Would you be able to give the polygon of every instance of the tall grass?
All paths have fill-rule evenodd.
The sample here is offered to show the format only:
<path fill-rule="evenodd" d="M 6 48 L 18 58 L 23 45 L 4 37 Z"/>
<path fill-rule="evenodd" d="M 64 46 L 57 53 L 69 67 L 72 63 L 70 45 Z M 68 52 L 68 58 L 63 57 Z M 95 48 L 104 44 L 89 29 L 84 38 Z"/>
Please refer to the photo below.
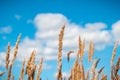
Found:
<path fill-rule="evenodd" d="M 71 72 L 69 73 L 70 75 L 68 80 L 107 80 L 109 76 L 104 73 L 104 66 L 102 67 L 98 70 L 96 70 L 97 66 L 98 62 L 99 64 L 100 59 L 92 59 L 94 52 L 94 44 L 92 40 L 90 40 L 88 48 L 88 59 L 89 63 L 93 62 L 92 66 L 87 69 L 89 70 L 85 71 L 83 61 L 81 60 L 83 60 L 85 44 L 85 39 L 83 40 L 82 41 L 79 35 L 78 40 L 78 49 L 74 64 L 73 64 L 71 69 L 70 70 Z M 36 55 L 36 51 L 34 50 L 33 50 L 28 60 L 28 61 L 23 60 L 21 69 L 19 79 L 17 80 L 24 80 L 24 78 L 27 74 L 28 77 L 26 78 L 29 80 L 41 80 L 42 78 L 40 76 L 42 72 L 43 58 L 41 58 L 39 64 L 35 64 Z M 18 50 L 21 34 L 18 37 L 14 50 L 14 54 L 11 62 L 10 59 L 9 60 L 11 54 L 10 53 L 10 43 L 8 43 L 8 45 L 6 55 L 5 65 L 7 72 L 6 72 L 8 76 L 7 75 L 7 80 L 14 80 L 14 74 L 13 76 L 12 71 L 16 58 L 17 58 Z M 66 80 L 66 78 L 63 78 L 62 69 L 63 65 L 62 67 L 62 54 L 63 42 L 64 36 L 65 24 L 64 24 L 61 29 L 59 34 L 58 43 L 58 60 L 57 80 Z M 110 76 L 111 74 L 111 80 L 120 80 L 120 74 L 118 74 L 118 72 L 120 69 L 120 55 L 118 60 L 114 65 L 114 60 L 116 55 L 116 51 L 119 43 L 117 42 L 116 42 L 113 49 L 111 61 L 110 59 L 111 69 L 111 71 Z M 75 52 L 73 51 L 72 50 L 67 53 L 67 57 L 68 63 L 70 59 L 70 55 Z M 3 76 L 5 72 L 1 72 L 0 75 L 1 76 Z M 38 69 L 36 68 L 38 65 Z M 50 80 L 52 79 L 48 79 L 46 80 Z"/>

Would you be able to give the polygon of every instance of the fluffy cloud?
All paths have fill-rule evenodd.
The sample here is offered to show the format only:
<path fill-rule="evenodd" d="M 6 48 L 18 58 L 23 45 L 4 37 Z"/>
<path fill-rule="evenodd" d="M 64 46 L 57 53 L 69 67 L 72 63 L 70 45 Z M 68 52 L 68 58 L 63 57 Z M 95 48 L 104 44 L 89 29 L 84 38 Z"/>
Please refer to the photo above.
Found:
<path fill-rule="evenodd" d="M 71 73 L 63 72 L 62 71 L 62 76 L 65 80 L 69 80 L 70 74 Z M 54 74 L 55 79 L 57 79 L 57 73 Z"/>
<path fill-rule="evenodd" d="M 120 41 L 120 20 L 118 21 L 112 25 L 112 31 L 114 38 L 116 41 Z"/>
<path fill-rule="evenodd" d="M 37 54 L 36 53 L 38 62 L 40 58 L 43 57 L 44 57 L 45 60 L 53 60 L 57 59 L 57 55 L 58 41 L 58 36 L 61 26 L 66 22 L 65 34 L 63 44 L 63 55 L 65 58 L 67 52 L 70 50 L 74 50 L 77 51 L 78 43 L 78 36 L 80 35 L 82 39 L 84 39 L 86 40 L 86 45 L 92 39 L 95 45 L 95 49 L 97 50 L 101 50 L 105 49 L 106 45 L 110 44 L 112 39 L 112 38 L 111 34 L 112 36 L 113 34 L 116 39 L 120 39 L 120 37 L 118 35 L 120 30 L 119 25 L 120 25 L 120 21 L 119 21 L 112 26 L 112 30 L 107 30 L 107 25 L 101 22 L 92 23 L 88 23 L 84 25 L 86 26 L 81 26 L 75 23 L 69 21 L 64 15 L 60 14 L 55 14 L 49 13 L 47 14 L 39 14 L 35 17 L 34 21 L 33 21 L 36 28 L 37 29 L 35 33 L 33 34 L 36 36 L 32 39 L 28 38 L 30 37 L 25 37 L 21 42 L 19 46 L 18 60 L 22 61 L 24 57 L 25 58 L 27 59 L 30 55 L 30 53 L 34 50 L 36 50 Z"/>
<path fill-rule="evenodd" d="M 106 24 L 105 24 L 101 22 L 97 23 L 88 23 L 84 26 L 87 26 L 85 27 L 91 30 L 98 30 L 105 29 L 107 27 Z"/>
<path fill-rule="evenodd" d="M 6 27 L 1 27 L 0 30 L 0 34 L 4 34 L 2 33 L 7 34 L 11 33 L 12 29 L 12 27 L 10 26 L 4 26 Z"/>
<path fill-rule="evenodd" d="M 5 53 L 4 52 L 0 52 L 0 58 L 1 56 L 0 61 L 0 67 L 4 67 L 5 65 L 4 61 L 5 59 Z"/>
<path fill-rule="evenodd" d="M 50 13 L 48 14 L 39 14 L 35 17 L 34 22 L 35 26 L 36 24 L 37 29 L 41 31 L 54 30 L 58 29 L 58 27 L 62 26 L 60 25 L 64 23 L 63 22 L 67 21 L 67 19 L 64 15 L 60 14 L 54 14 Z"/>

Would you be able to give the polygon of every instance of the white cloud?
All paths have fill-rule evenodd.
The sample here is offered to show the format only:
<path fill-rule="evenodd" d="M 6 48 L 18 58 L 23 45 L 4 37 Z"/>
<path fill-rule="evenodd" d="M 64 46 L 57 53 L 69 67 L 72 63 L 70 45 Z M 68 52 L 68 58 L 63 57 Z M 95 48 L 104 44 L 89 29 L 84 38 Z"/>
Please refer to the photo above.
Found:
<path fill-rule="evenodd" d="M 0 67 L 4 67 L 5 65 L 5 61 L 4 63 L 5 59 L 5 53 L 4 52 L 0 52 L 0 58 L 1 56 L 0 61 Z"/>
<path fill-rule="evenodd" d="M 107 27 L 106 24 L 105 24 L 101 22 L 97 23 L 88 23 L 85 25 L 86 27 L 87 28 L 94 31 L 94 30 L 98 30 L 105 29 Z"/>
<path fill-rule="evenodd" d="M 66 72 L 62 72 L 62 77 L 66 79 L 64 80 L 68 80 L 70 76 L 70 73 Z M 57 73 L 54 74 L 55 79 L 57 79 Z"/>
<path fill-rule="evenodd" d="M 116 41 L 120 41 L 120 20 L 118 21 L 112 25 L 112 31 L 114 38 Z"/>
<path fill-rule="evenodd" d="M 81 26 L 71 22 L 69 22 L 69 18 L 68 20 L 64 15 L 60 14 L 55 14 L 49 13 L 47 14 L 39 14 L 35 17 L 34 21 L 35 27 L 36 25 L 37 30 L 35 34 L 35 38 L 33 39 L 28 38 L 30 37 L 26 37 L 21 43 L 19 47 L 19 60 L 23 59 L 21 58 L 25 58 L 29 57 L 30 53 L 35 49 L 37 53 L 37 57 L 38 61 L 41 57 L 43 57 L 47 60 L 50 60 L 57 59 L 57 55 L 58 41 L 58 35 L 61 27 L 64 22 L 66 22 L 65 34 L 63 44 L 63 50 L 64 56 L 67 54 L 64 54 L 70 50 L 77 50 L 78 45 L 78 36 L 80 35 L 82 38 L 83 39 L 85 38 L 87 42 L 91 40 L 93 40 L 97 47 L 96 49 L 99 50 L 104 49 L 107 44 L 109 44 L 111 37 L 108 30 L 103 30 L 106 28 L 106 24 L 102 23 L 89 23 L 84 26 Z M 96 31 L 93 31 L 94 30 Z"/>
<path fill-rule="evenodd" d="M 0 34 L 4 34 L 2 33 L 7 34 L 8 34 L 12 32 L 12 27 L 10 26 L 4 26 L 6 27 L 1 27 L 0 30 Z"/>
<path fill-rule="evenodd" d="M 85 24 L 85 26 L 81 26 L 77 24 L 70 22 L 64 15 L 60 14 L 55 14 L 50 13 L 46 14 L 39 14 L 35 17 L 34 21 L 33 21 L 37 29 L 35 33 L 34 32 L 35 38 L 31 39 L 29 37 L 25 37 L 22 41 L 19 46 L 18 60 L 23 60 L 23 58 L 27 58 L 26 59 L 30 56 L 30 53 L 34 50 L 36 50 L 37 54 L 37 60 L 40 61 L 38 60 L 42 57 L 44 57 L 45 60 L 53 60 L 57 59 L 58 40 L 58 35 L 61 27 L 64 22 L 66 22 L 65 34 L 63 44 L 63 55 L 65 58 L 66 54 L 64 54 L 70 50 L 75 50 L 75 53 L 78 47 L 78 36 L 80 35 L 83 40 L 85 37 L 86 43 L 87 44 L 92 39 L 95 44 L 95 49 L 97 50 L 101 50 L 105 49 L 106 45 L 110 44 L 110 43 L 112 39 L 111 33 L 112 35 L 113 33 L 115 37 L 118 33 L 119 35 L 119 30 L 116 34 L 116 30 L 120 29 L 118 28 L 120 27 L 116 27 L 116 24 L 118 25 L 118 22 L 114 24 L 112 29 L 113 29 L 112 31 L 108 30 L 105 29 L 107 28 L 106 24 L 102 23 L 103 22 L 89 23 Z M 88 45 L 86 45 L 87 48 Z"/>
<path fill-rule="evenodd" d="M 15 17 L 18 21 L 19 20 L 23 17 L 20 15 L 16 14 Z"/>
<path fill-rule="evenodd" d="M 67 19 L 64 15 L 60 14 L 55 14 L 49 13 L 47 14 L 39 14 L 35 17 L 34 22 L 34 23 L 36 26 L 38 30 L 42 32 L 42 31 L 55 30 L 59 28 L 57 27 L 60 27 L 62 23 L 63 25 L 63 22 L 67 21 Z"/>

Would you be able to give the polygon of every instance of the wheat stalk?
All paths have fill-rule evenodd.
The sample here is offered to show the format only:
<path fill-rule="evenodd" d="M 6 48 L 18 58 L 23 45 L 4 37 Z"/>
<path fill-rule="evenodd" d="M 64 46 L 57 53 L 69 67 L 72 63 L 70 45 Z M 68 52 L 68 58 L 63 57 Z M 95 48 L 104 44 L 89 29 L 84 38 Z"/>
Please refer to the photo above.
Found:
<path fill-rule="evenodd" d="M 17 56 L 18 48 L 18 46 L 20 41 L 21 33 L 18 37 L 14 50 L 14 55 L 12 61 L 12 65 L 14 65 L 14 62 Z"/>
<path fill-rule="evenodd" d="M 94 80 L 96 71 L 95 70 L 97 66 L 98 62 L 99 64 L 100 59 L 97 60 L 95 59 L 92 66 L 91 71 L 93 75 L 92 76 L 92 80 Z M 98 74 L 97 73 L 97 75 L 98 75 Z"/>
<path fill-rule="evenodd" d="M 14 75 L 12 75 L 12 80 L 14 80 Z"/>
<path fill-rule="evenodd" d="M 35 60 L 35 58 L 36 52 L 33 50 L 28 60 L 26 68 L 26 74 L 28 74 L 28 80 L 34 80 L 34 73 L 36 69 L 36 65 L 34 64 Z"/>
<path fill-rule="evenodd" d="M 58 71 L 57 78 L 58 80 L 62 80 L 62 70 L 61 72 L 62 68 L 62 52 L 63 40 L 64 32 L 65 24 L 64 24 L 61 29 L 59 36 L 58 51 Z"/>
<path fill-rule="evenodd" d="M 92 61 L 92 57 L 94 53 L 94 45 L 92 41 L 92 39 L 89 44 L 88 57 L 88 61 L 91 62 Z"/>
<path fill-rule="evenodd" d="M 80 65 L 81 71 L 81 79 L 84 80 L 85 80 L 84 68 L 84 66 L 81 62 L 81 67 Z"/>
<path fill-rule="evenodd" d="M 24 70 L 25 62 L 25 58 L 22 63 L 22 68 L 20 72 L 20 75 L 19 80 L 23 80 L 24 74 Z"/>
<path fill-rule="evenodd" d="M 41 58 L 38 69 L 37 77 L 36 80 L 39 80 L 40 79 L 40 75 L 42 71 L 42 68 L 43 58 Z"/>
<path fill-rule="evenodd" d="M 12 65 L 11 63 L 8 71 L 8 80 L 10 80 L 12 72 Z"/>
<path fill-rule="evenodd" d="M 8 67 L 10 62 L 9 58 L 10 56 L 10 42 L 8 42 L 8 45 L 6 55 L 6 68 L 8 71 Z"/>
<path fill-rule="evenodd" d="M 85 39 L 82 41 L 79 35 L 78 43 L 79 49 L 78 51 L 79 53 L 81 63 L 84 55 L 84 53 L 85 41 Z"/>
<path fill-rule="evenodd" d="M 14 61 L 15 61 L 17 55 L 17 52 L 18 52 L 18 45 L 20 41 L 21 34 L 18 37 L 17 41 L 16 41 L 16 44 L 14 49 L 14 55 L 13 55 L 12 63 L 10 64 L 10 66 L 9 66 L 9 71 L 8 71 L 8 80 L 10 80 L 10 78 L 12 73 L 12 68 L 14 64 Z M 8 53 L 6 54 L 8 56 Z M 8 59 L 5 59 L 8 60 Z M 11 48 L 9 47 L 9 48 Z M 8 58 L 8 57 L 7 57 Z"/>
<path fill-rule="evenodd" d="M 119 42 L 117 41 L 114 46 L 112 54 L 111 63 L 111 67 L 114 66 L 114 59 L 116 55 L 116 50 L 118 46 Z"/>
<path fill-rule="evenodd" d="M 88 69 L 85 76 L 85 80 L 89 80 L 89 74 L 90 70 Z"/>

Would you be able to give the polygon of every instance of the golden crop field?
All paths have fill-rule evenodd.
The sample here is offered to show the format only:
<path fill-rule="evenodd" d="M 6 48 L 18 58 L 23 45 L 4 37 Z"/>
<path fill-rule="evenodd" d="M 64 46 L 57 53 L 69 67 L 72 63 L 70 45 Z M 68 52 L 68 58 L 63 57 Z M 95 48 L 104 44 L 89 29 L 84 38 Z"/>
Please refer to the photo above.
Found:
<path fill-rule="evenodd" d="M 111 78 L 111 80 L 120 80 L 120 75 L 118 71 L 120 70 L 120 55 L 119 58 L 118 57 L 117 61 L 115 64 L 114 62 L 116 55 L 117 52 L 116 52 L 119 42 L 116 42 L 114 45 L 113 51 L 111 56 L 112 56 L 110 61 L 111 69 L 110 74 L 108 75 L 105 73 L 104 72 L 104 64 L 100 69 L 96 69 L 98 64 L 100 60 L 100 58 L 98 59 L 93 59 L 94 53 L 94 42 L 91 40 L 88 45 L 88 59 L 89 63 L 92 63 L 92 66 L 87 68 L 89 69 L 87 70 L 85 70 L 84 67 L 83 60 L 85 45 L 85 38 L 83 41 L 79 35 L 78 36 L 78 49 L 76 57 L 74 63 L 69 71 L 70 71 L 70 75 L 68 80 L 108 80 L 108 76 L 110 76 Z M 39 59 L 39 64 L 36 64 L 35 62 L 36 56 L 36 52 L 34 49 L 29 56 L 29 59 L 27 61 L 24 59 L 21 66 L 21 70 L 19 74 L 19 79 L 17 80 L 25 80 L 25 78 L 23 77 L 27 76 L 27 80 L 42 80 L 41 73 L 42 73 L 43 63 L 44 58 Z M 12 60 L 10 60 L 10 55 L 11 47 L 9 42 L 8 45 L 6 55 L 5 65 L 6 71 L 0 73 L 0 77 L 2 77 L 6 72 L 7 74 L 7 80 L 15 80 L 14 77 L 14 75 L 12 73 L 13 67 L 15 63 L 15 61 L 17 57 L 19 46 L 21 35 L 22 34 L 20 34 L 17 39 L 16 44 L 14 48 L 14 55 L 12 56 Z M 58 36 L 58 46 L 57 63 L 57 80 L 67 80 L 66 77 L 63 77 L 62 70 L 63 67 L 65 67 L 63 63 L 62 62 L 62 57 L 63 43 L 65 26 L 67 24 L 63 24 L 63 26 L 61 28 L 60 32 Z M 67 58 L 66 58 L 69 64 L 69 60 L 71 59 L 71 54 L 74 54 L 74 51 L 70 50 L 66 55 L 67 55 Z M 45 79 L 50 80 L 52 79 L 47 79 L 47 78 Z M 38 70 L 37 68 L 38 66 Z M 3 80 L 5 80 L 4 78 Z"/>

